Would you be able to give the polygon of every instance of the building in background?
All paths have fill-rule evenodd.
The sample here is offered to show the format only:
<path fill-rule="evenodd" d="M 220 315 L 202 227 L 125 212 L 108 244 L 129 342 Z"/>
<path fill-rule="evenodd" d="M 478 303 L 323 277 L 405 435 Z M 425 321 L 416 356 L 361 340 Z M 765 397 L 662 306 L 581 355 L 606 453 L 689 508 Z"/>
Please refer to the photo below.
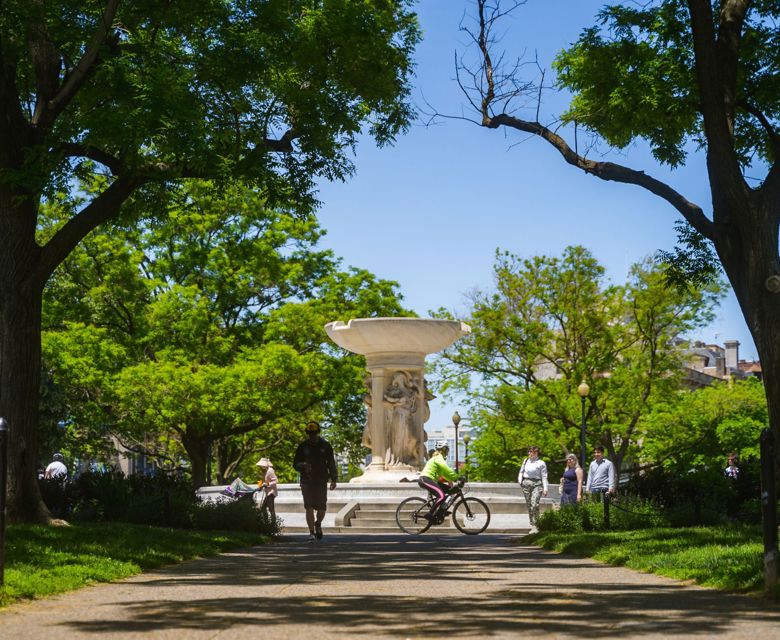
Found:
<path fill-rule="evenodd" d="M 683 386 L 692 390 L 707 386 L 718 380 L 741 380 L 752 378 L 762 379 L 762 371 L 760 362 L 756 360 L 747 361 L 739 358 L 739 340 L 726 340 L 722 346 L 715 344 L 706 344 L 700 341 L 689 341 L 679 340 L 675 346 L 683 352 Z M 540 361 L 533 369 L 537 380 L 561 379 L 564 375 L 560 368 L 561 362 Z M 610 372 L 602 372 L 601 376 L 608 377 Z"/>
<path fill-rule="evenodd" d="M 447 459 L 447 464 L 453 469 L 455 469 L 455 429 L 453 425 L 448 425 L 434 430 L 430 429 L 426 429 L 428 438 L 425 444 L 427 450 L 434 448 L 436 441 L 441 440 L 447 441 L 449 448 Z M 466 433 L 471 433 L 469 428 L 460 427 L 458 430 L 458 470 L 462 469 L 465 464 L 465 456 L 466 452 L 462 437 Z M 469 449 L 469 457 L 473 459 L 473 449 L 471 448 L 472 440 Z"/>
<path fill-rule="evenodd" d="M 679 346 L 686 352 L 686 363 L 683 368 L 684 374 L 683 384 L 690 389 L 702 388 L 709 385 L 718 380 L 744 380 L 752 377 L 762 380 L 762 371 L 760 362 L 756 360 L 748 361 L 739 359 L 739 347 L 740 343 L 736 340 L 726 340 L 723 346 L 715 344 L 708 344 L 698 341 L 690 343 L 681 342 Z"/>

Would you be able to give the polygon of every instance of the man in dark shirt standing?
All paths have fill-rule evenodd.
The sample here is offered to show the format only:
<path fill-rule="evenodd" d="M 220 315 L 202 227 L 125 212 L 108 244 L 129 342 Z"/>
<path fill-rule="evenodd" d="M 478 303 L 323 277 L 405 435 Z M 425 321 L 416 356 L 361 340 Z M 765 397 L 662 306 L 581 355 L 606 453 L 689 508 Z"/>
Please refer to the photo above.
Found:
<path fill-rule="evenodd" d="M 333 450 L 330 444 L 320 437 L 320 424 L 311 420 L 306 426 L 307 440 L 299 445 L 295 454 L 293 465 L 300 475 L 300 483 L 306 516 L 306 521 L 310 532 L 309 541 L 321 539 L 323 534 L 321 524 L 327 508 L 327 500 L 328 480 L 330 480 L 330 490 L 335 489 L 337 473 Z"/>

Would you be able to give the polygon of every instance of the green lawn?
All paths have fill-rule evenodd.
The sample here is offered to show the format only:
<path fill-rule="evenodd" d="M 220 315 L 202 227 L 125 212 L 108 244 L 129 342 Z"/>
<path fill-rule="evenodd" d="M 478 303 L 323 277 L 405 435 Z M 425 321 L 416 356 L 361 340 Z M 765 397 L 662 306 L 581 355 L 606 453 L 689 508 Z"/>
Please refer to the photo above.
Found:
<path fill-rule="evenodd" d="M 703 586 L 734 591 L 757 591 L 763 589 L 763 548 L 760 529 L 756 527 L 734 526 L 675 528 L 663 528 L 602 533 L 565 534 L 552 532 L 535 534 L 524 539 L 538 544 L 544 548 L 584 557 L 590 557 L 609 564 L 657 574 L 680 580 L 692 580 Z"/>
<path fill-rule="evenodd" d="M 251 546 L 267 541 L 261 535 L 247 533 L 181 530 L 119 523 L 101 523 L 97 524 L 80 524 L 67 527 L 52 527 L 28 525 L 10 526 L 6 532 L 5 567 L 5 585 L 0 588 L 0 608 L 22 598 L 37 598 L 79 588 L 92 583 L 111 581 L 137 574 L 142 571 L 192 558 L 213 555 L 234 548 Z"/>

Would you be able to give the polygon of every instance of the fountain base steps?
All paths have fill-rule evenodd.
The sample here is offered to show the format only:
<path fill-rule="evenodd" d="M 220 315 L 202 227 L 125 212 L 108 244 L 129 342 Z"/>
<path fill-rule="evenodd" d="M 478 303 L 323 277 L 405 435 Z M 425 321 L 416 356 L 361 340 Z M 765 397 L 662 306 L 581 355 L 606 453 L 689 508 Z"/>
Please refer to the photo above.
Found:
<path fill-rule="evenodd" d="M 425 497 L 425 492 L 414 482 L 402 482 L 390 484 L 340 484 L 328 494 L 328 508 L 323 523 L 323 533 L 381 534 L 401 533 L 395 521 L 395 510 L 402 500 L 412 496 Z M 491 522 L 486 533 L 524 534 L 530 530 L 526 504 L 516 483 L 468 483 L 466 487 L 466 495 L 478 497 L 490 506 Z M 297 484 L 279 485 L 279 494 L 275 502 L 277 516 L 284 522 L 284 534 L 308 533 L 300 489 Z M 198 494 L 202 499 L 212 501 L 230 499 L 223 495 L 224 485 L 199 488 Z M 451 518 L 442 524 L 431 528 L 428 533 L 445 534 L 460 534 L 452 524 Z M 558 502 L 557 495 L 542 499 L 541 510 L 552 508 L 553 504 Z M 558 487 L 549 487 L 552 494 Z"/>

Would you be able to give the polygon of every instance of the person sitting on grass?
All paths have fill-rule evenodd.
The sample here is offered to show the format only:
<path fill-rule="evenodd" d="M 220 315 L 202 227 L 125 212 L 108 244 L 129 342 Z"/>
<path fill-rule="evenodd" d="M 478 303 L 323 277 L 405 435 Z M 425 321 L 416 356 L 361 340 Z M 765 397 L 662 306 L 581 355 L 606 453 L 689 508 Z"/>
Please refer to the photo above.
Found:
<path fill-rule="evenodd" d="M 445 441 L 438 441 L 433 454 L 426 463 L 420 474 L 418 482 L 419 486 L 427 490 L 435 499 L 433 507 L 424 517 L 430 521 L 435 521 L 439 508 L 444 501 L 451 482 L 458 480 L 458 475 L 446 464 L 446 457 L 450 448 Z"/>

